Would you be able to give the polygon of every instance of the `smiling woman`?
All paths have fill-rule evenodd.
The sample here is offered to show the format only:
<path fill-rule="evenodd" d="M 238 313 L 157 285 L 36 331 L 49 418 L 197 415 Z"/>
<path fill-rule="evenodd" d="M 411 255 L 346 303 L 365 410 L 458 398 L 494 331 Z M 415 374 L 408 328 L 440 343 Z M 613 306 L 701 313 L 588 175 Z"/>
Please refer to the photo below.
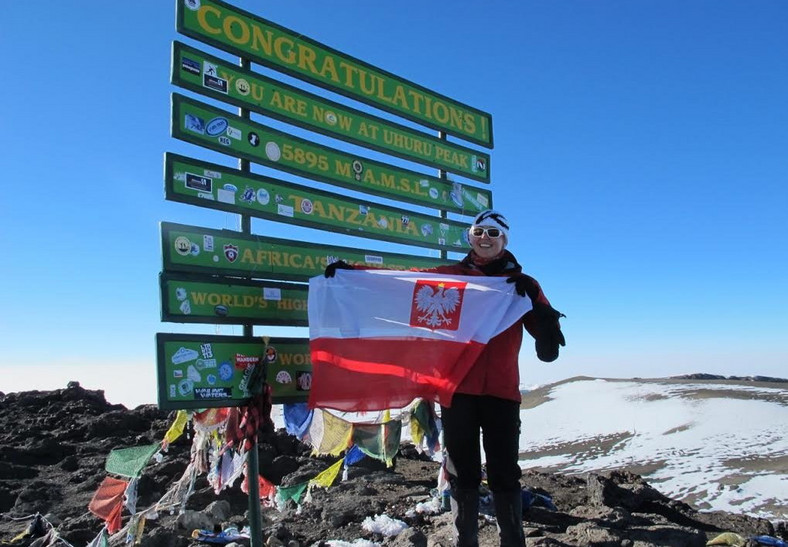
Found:
<path fill-rule="evenodd" d="M 474 224 L 469 231 L 469 241 L 475 254 L 485 260 L 491 260 L 501 256 L 508 242 L 508 231 L 509 227 L 508 223 L 504 217 L 498 213 L 491 211 L 486 211 L 475 218 Z"/>

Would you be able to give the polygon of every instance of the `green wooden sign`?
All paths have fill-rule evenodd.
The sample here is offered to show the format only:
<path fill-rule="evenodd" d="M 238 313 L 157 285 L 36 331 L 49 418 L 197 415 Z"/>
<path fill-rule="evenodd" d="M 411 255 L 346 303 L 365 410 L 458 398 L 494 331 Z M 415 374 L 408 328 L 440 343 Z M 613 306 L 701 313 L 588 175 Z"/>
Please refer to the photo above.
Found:
<path fill-rule="evenodd" d="M 212 106 L 196 101 L 175 93 L 172 97 L 172 136 L 235 157 L 243 158 L 279 170 L 386 198 L 473 216 L 491 206 L 491 191 L 465 186 L 458 182 L 452 183 L 436 177 L 394 166 L 317 144 L 265 126 Z"/>
<path fill-rule="evenodd" d="M 305 338 L 253 338 L 211 335 L 158 333 L 156 337 L 157 365 L 158 407 L 164 410 L 210 408 L 245 405 L 250 400 L 251 394 L 248 390 L 248 382 L 257 368 L 264 367 L 266 381 L 272 388 L 273 404 L 306 401 L 311 385 L 311 362 L 309 350 L 309 340 Z"/>
<path fill-rule="evenodd" d="M 161 243 L 164 270 L 170 272 L 185 272 L 302 281 L 323 273 L 327 265 L 337 260 L 343 260 L 349 263 L 381 268 L 401 270 L 434 268 L 452 261 L 433 257 L 419 256 L 344 247 L 244 234 L 229 230 L 219 230 L 172 223 L 161 222 Z"/>
<path fill-rule="evenodd" d="M 454 173 L 486 183 L 490 182 L 490 155 L 415 130 L 329 100 L 242 68 L 227 61 L 200 51 L 178 42 L 174 42 L 171 75 L 172 84 L 295 125 L 362 146 Z"/>
<path fill-rule="evenodd" d="M 467 225 L 453 220 L 442 219 L 402 209 L 376 204 L 249 173 L 242 173 L 238 170 L 173 154 L 167 153 L 165 157 L 165 195 L 167 199 L 276 221 L 357 236 L 431 248 L 463 252 L 469 248 L 467 237 Z"/>
<path fill-rule="evenodd" d="M 255 62 L 401 116 L 424 125 L 487 147 L 492 148 L 492 118 L 489 114 L 449 98 L 314 41 L 297 33 L 219 0 L 176 0 L 176 25 L 178 32 Z"/>
<path fill-rule="evenodd" d="M 163 321 L 186 323 L 277 325 L 295 326 L 308 326 L 307 301 L 308 285 L 255 280 L 245 280 L 184 274 L 163 273 L 160 277 L 162 316 Z"/>

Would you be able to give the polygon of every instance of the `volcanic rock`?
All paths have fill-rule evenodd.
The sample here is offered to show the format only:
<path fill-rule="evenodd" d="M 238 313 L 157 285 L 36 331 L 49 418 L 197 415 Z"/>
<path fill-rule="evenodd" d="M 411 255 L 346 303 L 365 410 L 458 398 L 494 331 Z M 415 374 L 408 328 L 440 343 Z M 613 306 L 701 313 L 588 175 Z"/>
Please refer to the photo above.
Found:
<path fill-rule="evenodd" d="M 35 391 L 0 395 L 0 541 L 19 547 L 54 545 L 60 538 L 75 547 L 87 545 L 102 530 L 103 522 L 86 509 L 106 473 L 104 464 L 111 450 L 155 443 L 162 439 L 175 416 L 148 404 L 130 410 L 107 402 L 102 391 L 87 390 L 72 381 L 67 388 L 48 392 Z M 660 494 L 638 475 L 625 471 L 574 475 L 525 471 L 521 480 L 524 490 L 550 498 L 555 508 L 533 504 L 523 512 L 527 546 L 569 546 L 580 545 L 630 547 L 665 546 L 701 546 L 722 532 L 735 532 L 745 537 L 756 535 L 786 536 L 786 525 L 739 514 L 699 512 L 690 506 Z M 264 544 L 294 547 L 325 545 L 330 539 L 351 542 L 361 538 L 388 546 L 451 546 L 451 514 L 413 511 L 417 504 L 431 500 L 437 481 L 439 465 L 407 445 L 401 448 L 393 468 L 367 458 L 362 465 L 351 467 L 347 478 L 326 489 L 313 489 L 310 500 L 297 507 L 291 502 L 282 508 L 262 507 L 262 537 Z M 195 528 L 217 532 L 232 527 L 239 529 L 249 524 L 248 498 L 237 485 L 216 495 L 202 474 L 184 509 L 147 520 L 140 547 L 185 547 L 205 544 L 191 537 Z M 337 458 L 310 456 L 311 448 L 281 430 L 262 432 L 259 442 L 260 473 L 279 486 L 303 483 L 329 467 Z M 184 473 L 190 460 L 191 438 L 186 434 L 169 446 L 161 461 L 151 460 L 139 480 L 137 511 L 153 506 Z M 390 538 L 364 529 L 363 520 L 381 514 L 407 523 L 408 529 Z M 498 545 L 497 532 L 493 516 L 479 515 L 480 545 Z M 123 545 L 125 538 L 112 538 L 112 545 Z M 234 541 L 246 547 L 250 540 L 242 538 Z M 123 525 L 130 521 L 127 510 L 123 515 Z"/>

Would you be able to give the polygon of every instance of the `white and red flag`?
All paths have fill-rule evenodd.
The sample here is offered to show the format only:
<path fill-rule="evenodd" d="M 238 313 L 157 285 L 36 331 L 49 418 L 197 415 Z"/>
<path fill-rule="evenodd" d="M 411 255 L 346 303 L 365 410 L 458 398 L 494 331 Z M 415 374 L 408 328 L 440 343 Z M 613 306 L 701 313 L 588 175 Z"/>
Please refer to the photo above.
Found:
<path fill-rule="evenodd" d="M 378 410 L 403 407 L 419 397 L 446 405 L 450 403 L 452 395 L 490 339 L 520 320 L 531 307 L 530 299 L 517 295 L 514 286 L 503 277 L 469 276 L 386 270 L 337 270 L 334 278 L 314 277 L 309 282 L 308 309 L 313 380 L 309 397 L 309 406 L 347 411 Z"/>

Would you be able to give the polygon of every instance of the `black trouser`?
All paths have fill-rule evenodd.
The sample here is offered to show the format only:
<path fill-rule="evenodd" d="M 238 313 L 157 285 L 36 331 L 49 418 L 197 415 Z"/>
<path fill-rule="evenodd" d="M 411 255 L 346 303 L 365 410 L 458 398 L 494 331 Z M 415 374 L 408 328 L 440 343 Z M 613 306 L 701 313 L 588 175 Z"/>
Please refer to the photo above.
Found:
<path fill-rule="evenodd" d="M 520 406 L 519 402 L 483 395 L 454 394 L 451 407 L 441 407 L 441 414 L 444 442 L 450 461 L 447 468 L 450 476 L 450 481 L 453 489 L 478 489 L 481 481 L 481 456 L 479 442 L 479 436 L 481 431 L 487 466 L 487 479 L 491 492 L 519 492 L 522 473 L 519 466 Z"/>

